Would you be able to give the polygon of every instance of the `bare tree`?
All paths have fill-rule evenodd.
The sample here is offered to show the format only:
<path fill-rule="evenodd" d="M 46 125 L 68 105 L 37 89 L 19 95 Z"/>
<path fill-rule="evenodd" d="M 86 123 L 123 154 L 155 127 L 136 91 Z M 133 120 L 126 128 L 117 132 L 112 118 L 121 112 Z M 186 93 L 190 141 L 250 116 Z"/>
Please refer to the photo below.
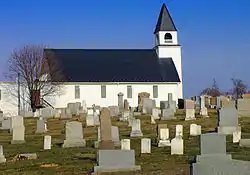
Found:
<path fill-rule="evenodd" d="M 213 79 L 213 83 L 211 87 L 210 88 L 206 88 L 203 90 L 202 91 L 200 94 L 200 95 L 204 95 L 217 96 L 221 95 L 223 93 L 221 93 L 217 83 L 215 79 Z"/>
<path fill-rule="evenodd" d="M 244 82 L 243 80 L 236 78 L 231 78 L 232 84 L 233 82 L 233 87 L 231 91 L 232 91 L 232 94 L 235 99 L 241 98 L 243 94 L 248 92 L 247 90 L 247 86 Z"/>
<path fill-rule="evenodd" d="M 6 74 L 6 78 L 11 82 L 16 82 L 18 74 L 20 78 L 20 83 L 24 95 L 19 96 L 28 103 L 33 111 L 36 111 L 37 105 L 41 104 L 40 100 L 47 96 L 53 96 L 57 94 L 57 93 L 61 93 L 61 85 L 60 87 L 61 81 L 51 81 L 51 76 L 52 72 L 47 71 L 52 69 L 48 67 L 47 59 L 44 56 L 44 46 L 40 45 L 26 45 L 22 47 L 14 50 L 11 54 L 8 61 L 8 71 Z M 16 85 L 15 89 L 8 87 L 11 94 L 17 97 L 18 96 L 17 91 Z M 62 75 L 60 71 L 54 71 L 53 74 L 57 74 L 58 77 L 57 80 L 62 80 Z M 56 63 L 49 66 L 57 67 Z M 57 70 L 54 67 L 53 70 Z M 20 91 L 19 94 L 20 95 Z"/>

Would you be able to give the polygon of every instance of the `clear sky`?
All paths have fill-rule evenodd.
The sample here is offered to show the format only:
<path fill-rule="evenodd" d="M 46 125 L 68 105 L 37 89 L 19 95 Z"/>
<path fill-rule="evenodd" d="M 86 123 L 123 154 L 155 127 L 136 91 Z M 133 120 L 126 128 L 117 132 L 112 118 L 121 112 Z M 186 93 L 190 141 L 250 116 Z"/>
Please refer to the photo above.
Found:
<path fill-rule="evenodd" d="M 204 88 L 210 86 L 214 77 L 217 81 L 219 86 L 222 90 L 227 90 L 231 88 L 231 77 L 241 78 L 250 85 L 250 17 L 250 0 L 59 0 L 6 0 L 0 2 L 0 80 L 4 81 L 2 74 L 6 69 L 6 61 L 10 53 L 14 48 L 22 46 L 24 44 L 44 44 L 54 48 L 152 48 L 154 45 L 154 38 L 153 33 L 162 3 L 166 3 L 177 28 L 179 33 L 179 43 L 183 46 L 182 51 L 184 93 L 185 97 L 196 95 Z"/>

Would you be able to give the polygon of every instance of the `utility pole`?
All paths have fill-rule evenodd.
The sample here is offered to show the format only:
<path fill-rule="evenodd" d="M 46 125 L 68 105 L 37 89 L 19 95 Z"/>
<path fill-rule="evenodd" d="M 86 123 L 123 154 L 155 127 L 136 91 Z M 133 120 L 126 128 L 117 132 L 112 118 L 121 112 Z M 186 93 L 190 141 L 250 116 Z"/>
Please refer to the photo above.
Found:
<path fill-rule="evenodd" d="M 20 115 L 20 73 L 18 73 L 18 115 Z"/>

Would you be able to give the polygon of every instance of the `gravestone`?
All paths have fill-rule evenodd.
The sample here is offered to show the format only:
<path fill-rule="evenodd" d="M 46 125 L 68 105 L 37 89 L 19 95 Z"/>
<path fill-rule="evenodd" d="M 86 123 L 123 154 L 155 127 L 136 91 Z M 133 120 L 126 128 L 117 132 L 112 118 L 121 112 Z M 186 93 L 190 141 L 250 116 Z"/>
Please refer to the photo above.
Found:
<path fill-rule="evenodd" d="M 196 119 L 195 116 L 195 109 L 185 109 L 185 115 L 186 113 L 185 120 L 195 120 Z"/>
<path fill-rule="evenodd" d="M 153 108 L 152 111 L 152 117 L 155 119 L 160 119 L 159 113 L 160 115 L 160 110 L 156 108 Z"/>
<path fill-rule="evenodd" d="M 62 146 L 63 148 L 76 147 L 85 147 L 86 145 L 86 143 L 84 139 L 83 138 L 83 131 L 82 124 L 81 122 L 73 121 L 71 122 L 67 122 L 66 125 L 66 138 Z"/>
<path fill-rule="evenodd" d="M 114 148 L 114 144 L 112 140 L 112 131 L 111 126 L 112 128 L 111 122 L 109 109 L 108 108 L 104 108 L 101 110 L 100 119 L 100 139 L 99 148 L 103 150 L 115 149 Z"/>
<path fill-rule="evenodd" d="M 64 108 L 62 109 L 61 110 L 60 119 L 64 120 L 62 119 L 68 119 L 72 118 L 72 116 L 71 112 L 69 108 Z"/>
<path fill-rule="evenodd" d="M 44 136 L 44 150 L 50 150 L 51 148 L 51 136 L 47 135 L 48 136 Z"/>
<path fill-rule="evenodd" d="M 143 111 L 141 111 L 145 114 L 151 114 L 152 113 L 152 109 L 156 107 L 155 100 L 150 99 L 148 98 L 144 98 L 143 101 Z"/>
<path fill-rule="evenodd" d="M 184 102 L 184 109 L 194 109 L 194 102 L 195 101 L 191 100 L 186 99 Z"/>
<path fill-rule="evenodd" d="M 233 134 L 233 132 L 237 131 L 241 131 L 241 128 L 238 123 L 238 113 L 235 107 L 227 106 L 226 107 L 222 107 L 219 112 L 218 117 L 218 124 L 219 124 L 217 129 L 219 134 Z"/>
<path fill-rule="evenodd" d="M 183 125 L 176 125 L 176 137 L 180 136 L 183 137 Z"/>
<path fill-rule="evenodd" d="M 160 101 L 160 109 L 162 110 L 163 109 L 167 109 L 168 107 L 168 101 Z"/>
<path fill-rule="evenodd" d="M 168 129 L 167 124 L 158 124 L 156 130 L 158 141 L 160 138 L 160 129 Z"/>
<path fill-rule="evenodd" d="M 245 147 L 250 148 L 250 139 L 240 139 L 239 144 L 240 147 Z"/>
<path fill-rule="evenodd" d="M 130 111 L 124 111 L 126 110 L 122 111 L 122 114 L 119 120 L 122 121 L 127 121 L 130 116 Z"/>
<path fill-rule="evenodd" d="M 98 153 L 98 159 L 97 157 L 98 162 L 98 166 L 96 166 L 94 167 L 94 171 L 95 173 L 100 172 L 110 172 L 129 171 L 134 171 L 141 170 L 141 167 L 135 165 L 135 154 L 134 150 L 99 150 Z"/>
<path fill-rule="evenodd" d="M 119 107 L 117 106 L 109 106 L 110 114 L 111 117 L 115 117 L 119 115 Z"/>
<path fill-rule="evenodd" d="M 69 103 L 67 104 L 67 108 L 70 109 L 72 115 L 76 115 L 79 114 L 79 111 L 81 104 L 80 102 L 76 102 L 74 103 Z"/>
<path fill-rule="evenodd" d="M 176 101 L 173 100 L 172 93 L 168 93 L 168 101 L 167 108 L 172 109 L 174 112 L 175 114 L 176 110 Z"/>
<path fill-rule="evenodd" d="M 160 131 L 159 136 L 158 147 L 162 147 L 171 146 L 171 144 L 169 138 L 169 129 L 167 128 L 161 128 Z"/>
<path fill-rule="evenodd" d="M 156 124 L 154 117 L 151 115 L 151 124 Z"/>
<path fill-rule="evenodd" d="M 150 154 L 151 152 L 151 139 L 149 138 L 142 138 L 141 141 L 141 154 Z"/>
<path fill-rule="evenodd" d="M 200 109 L 200 115 L 203 117 L 208 117 L 208 111 L 206 107 L 205 106 L 205 98 L 206 97 L 202 96 L 200 98 L 200 106 L 201 104 Z"/>
<path fill-rule="evenodd" d="M 79 121 L 86 121 L 87 113 L 82 111 L 81 109 L 79 112 Z"/>
<path fill-rule="evenodd" d="M 93 117 L 94 121 L 94 125 L 96 126 L 100 125 L 99 116 L 98 112 L 96 112 L 100 110 L 96 110 L 94 113 Z"/>
<path fill-rule="evenodd" d="M 86 124 L 88 126 L 95 126 L 95 123 L 94 110 L 93 108 L 88 108 L 90 109 L 87 109 Z"/>
<path fill-rule="evenodd" d="M 132 127 L 133 120 L 135 120 L 135 118 L 133 117 L 129 117 L 128 120 L 128 126 L 131 127 Z"/>
<path fill-rule="evenodd" d="M 6 118 L 8 119 L 4 119 L 4 120 L 0 122 L 2 125 L 0 128 L 2 130 L 11 130 L 11 118 Z"/>
<path fill-rule="evenodd" d="M 3 153 L 3 147 L 4 146 L 0 145 L 0 163 L 5 163 L 6 161 L 6 159 Z"/>
<path fill-rule="evenodd" d="M 221 98 L 222 97 L 218 96 L 216 98 L 216 108 L 219 109 L 221 108 Z"/>
<path fill-rule="evenodd" d="M 13 116 L 11 119 L 11 129 L 15 128 L 13 127 L 24 126 L 23 117 L 21 116 Z"/>
<path fill-rule="evenodd" d="M 171 155 L 183 155 L 184 149 L 184 144 L 183 140 L 181 136 L 178 136 L 174 138 L 171 140 Z"/>
<path fill-rule="evenodd" d="M 138 112 L 143 112 L 143 102 L 145 98 L 149 98 L 150 96 L 150 94 L 146 92 L 140 92 L 142 93 L 138 93 Z"/>
<path fill-rule="evenodd" d="M 233 143 L 239 143 L 239 142 L 241 139 L 241 131 L 236 131 L 234 132 L 233 133 Z"/>
<path fill-rule="evenodd" d="M 11 144 L 21 144 L 25 142 L 25 127 L 20 125 L 21 126 L 14 126 L 12 129 L 12 137 Z"/>
<path fill-rule="evenodd" d="M 130 150 L 131 149 L 130 146 L 130 139 L 122 139 L 121 142 L 121 150 Z"/>
<path fill-rule="evenodd" d="M 190 127 L 190 136 L 197 136 L 201 134 L 201 126 L 196 124 L 191 124 Z"/>
<path fill-rule="evenodd" d="M 124 109 L 125 111 L 129 111 L 129 103 L 127 99 L 125 99 L 124 102 Z"/>
<path fill-rule="evenodd" d="M 116 126 L 112 126 L 111 129 L 112 141 L 113 141 L 115 146 L 120 146 L 121 145 L 119 137 L 119 128 Z M 101 140 L 100 131 L 100 127 L 98 127 L 98 142 L 102 141 Z"/>
<path fill-rule="evenodd" d="M 167 109 L 162 109 L 162 115 L 161 120 L 169 120 L 176 119 L 174 114 L 174 110 L 170 108 L 165 108 Z"/>
<path fill-rule="evenodd" d="M 87 115 L 86 118 L 86 126 L 95 126 L 95 124 L 94 115 Z"/>
<path fill-rule="evenodd" d="M 226 137 L 225 135 L 221 135 L 217 133 L 205 133 L 207 134 L 202 134 L 201 137 L 200 147 L 201 151 L 201 155 L 206 154 L 226 154 Z"/>
<path fill-rule="evenodd" d="M 83 113 L 87 113 L 87 105 L 86 100 L 83 100 L 82 103 L 82 111 Z"/>
<path fill-rule="evenodd" d="M 134 119 L 132 122 L 132 130 L 130 134 L 130 137 L 139 137 L 143 136 L 143 133 L 141 131 L 141 123 L 140 119 Z"/>
<path fill-rule="evenodd" d="M 123 98 L 124 94 L 120 92 L 119 94 L 118 92 L 118 105 L 119 111 L 123 111 L 123 106 L 124 108 L 123 103 Z"/>
<path fill-rule="evenodd" d="M 250 117 L 250 100 L 249 98 L 247 99 L 238 99 L 237 102 L 237 108 L 239 116 L 244 117 Z"/>
<path fill-rule="evenodd" d="M 56 111 L 55 109 L 48 107 L 44 108 L 42 108 L 40 112 L 41 113 L 41 117 L 46 118 L 51 118 L 55 115 Z"/>
<path fill-rule="evenodd" d="M 223 175 L 221 174 L 230 175 L 248 175 L 250 170 L 250 162 L 243 161 L 239 160 L 233 160 L 231 155 L 226 154 L 226 136 L 215 133 L 208 133 L 206 134 L 202 134 L 201 137 L 201 143 L 200 141 L 201 146 L 200 150 L 201 154 L 196 157 L 196 161 L 197 162 L 192 165 L 192 174 L 195 175 Z"/>
<path fill-rule="evenodd" d="M 43 133 L 47 132 L 47 128 L 46 121 L 42 119 L 43 120 L 37 120 L 36 134 L 37 133 Z"/>

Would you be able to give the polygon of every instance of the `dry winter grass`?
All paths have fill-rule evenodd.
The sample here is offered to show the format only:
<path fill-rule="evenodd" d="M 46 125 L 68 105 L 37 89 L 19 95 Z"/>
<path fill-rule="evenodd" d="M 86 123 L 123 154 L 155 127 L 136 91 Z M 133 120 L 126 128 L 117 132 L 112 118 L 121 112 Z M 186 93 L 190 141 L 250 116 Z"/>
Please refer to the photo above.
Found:
<path fill-rule="evenodd" d="M 36 119 L 25 119 L 26 135 L 26 143 L 21 145 L 10 145 L 11 135 L 6 131 L 1 131 L 0 136 L 0 144 L 4 146 L 4 153 L 8 163 L 0 164 L 0 174 L 6 174 L 31 175 L 44 174 L 48 175 L 53 174 L 75 174 L 79 175 L 89 174 L 96 163 L 95 156 L 97 150 L 92 147 L 91 146 L 97 138 L 97 129 L 93 127 L 89 127 L 84 130 L 84 135 L 87 142 L 87 148 L 68 148 L 62 149 L 60 146 L 64 139 L 64 121 L 56 119 L 48 119 L 48 127 L 49 131 L 46 135 L 52 135 L 52 150 L 43 151 L 43 136 L 46 134 L 34 134 L 36 127 Z M 140 156 L 140 138 L 131 138 L 131 147 L 136 151 L 136 164 L 142 166 L 142 171 L 133 173 L 124 173 L 130 175 L 137 175 L 141 174 L 146 175 L 185 175 L 189 174 L 189 162 L 193 160 L 194 155 L 199 154 L 199 137 L 189 137 L 189 124 L 194 123 L 200 124 L 202 127 L 202 133 L 214 131 L 217 122 L 215 110 L 210 110 L 209 114 L 212 118 L 200 119 L 197 117 L 197 121 L 184 121 L 184 115 L 183 111 L 179 110 L 177 112 L 178 120 L 170 121 L 156 121 L 159 123 L 167 123 L 170 130 L 170 137 L 173 138 L 175 133 L 175 124 L 184 124 L 184 144 L 185 148 L 183 156 L 170 156 L 170 147 L 160 148 L 156 147 L 155 143 L 156 129 L 156 125 L 150 125 L 150 116 L 140 116 L 142 129 L 144 137 L 151 138 L 153 143 L 152 148 L 152 155 Z M 232 143 L 232 137 L 227 137 L 227 151 L 232 154 L 235 159 L 247 160 L 250 161 L 250 149 L 242 148 Z M 129 138 L 130 130 L 125 123 L 112 120 L 113 125 L 119 126 L 120 132 L 120 139 Z M 26 160 L 12 161 L 13 157 L 20 153 L 38 153 L 38 159 L 34 160 Z M 240 121 L 242 128 L 242 132 L 246 133 L 246 138 L 248 133 L 250 135 L 250 118 L 241 118 Z M 53 164 L 51 165 L 46 165 L 43 167 L 41 166 L 45 164 Z M 83 127 L 85 128 L 85 124 L 83 121 Z M 123 173 L 116 173 L 119 175 Z M 116 174 L 114 173 L 107 173 L 110 174 Z"/>

